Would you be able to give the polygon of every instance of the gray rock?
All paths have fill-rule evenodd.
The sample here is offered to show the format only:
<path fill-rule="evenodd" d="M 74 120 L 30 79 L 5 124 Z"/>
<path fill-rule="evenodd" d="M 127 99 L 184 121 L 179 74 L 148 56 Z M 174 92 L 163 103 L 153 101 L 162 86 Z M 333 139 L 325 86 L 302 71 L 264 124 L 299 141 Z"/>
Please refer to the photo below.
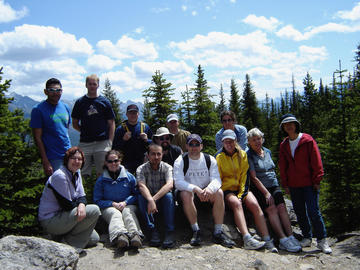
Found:
<path fill-rule="evenodd" d="M 16 236 L 11 235 L 0 239 L 0 267 L 2 270 L 27 269 L 64 269 L 68 270 L 76 268 L 79 258 L 79 256 L 75 249 L 70 246 L 36 237 Z"/>

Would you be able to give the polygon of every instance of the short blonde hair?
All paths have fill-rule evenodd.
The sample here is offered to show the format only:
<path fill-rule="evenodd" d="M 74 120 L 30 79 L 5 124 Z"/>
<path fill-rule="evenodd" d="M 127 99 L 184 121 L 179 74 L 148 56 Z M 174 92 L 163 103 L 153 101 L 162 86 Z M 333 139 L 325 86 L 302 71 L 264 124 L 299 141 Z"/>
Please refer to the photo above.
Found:
<path fill-rule="evenodd" d="M 90 79 L 93 79 L 97 81 L 97 82 L 99 86 L 99 78 L 96 74 L 92 74 L 86 77 L 86 85 Z"/>

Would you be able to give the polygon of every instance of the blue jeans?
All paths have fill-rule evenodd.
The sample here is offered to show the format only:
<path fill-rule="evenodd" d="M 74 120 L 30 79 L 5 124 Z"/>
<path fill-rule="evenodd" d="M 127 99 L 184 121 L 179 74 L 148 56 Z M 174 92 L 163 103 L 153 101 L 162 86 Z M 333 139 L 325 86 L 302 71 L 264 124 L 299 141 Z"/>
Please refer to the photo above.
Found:
<path fill-rule="evenodd" d="M 165 230 L 168 232 L 171 232 L 175 230 L 174 221 L 175 208 L 173 196 L 172 192 L 168 192 L 160 199 L 156 201 L 156 203 L 158 210 L 161 214 L 163 218 Z M 145 222 L 146 228 L 149 232 L 155 228 L 155 221 L 154 216 L 153 214 L 149 214 L 147 213 L 147 209 L 148 201 L 141 195 L 139 195 L 138 198 L 139 210 L 142 217 Z"/>
<path fill-rule="evenodd" d="M 297 217 L 298 223 L 302 231 L 303 237 L 308 238 L 312 238 L 312 229 L 311 224 L 314 228 L 315 237 L 319 240 L 326 238 L 326 230 L 322 216 L 319 207 L 319 190 L 314 190 L 312 186 L 305 186 L 307 187 L 290 188 L 290 193 L 295 213 Z"/>

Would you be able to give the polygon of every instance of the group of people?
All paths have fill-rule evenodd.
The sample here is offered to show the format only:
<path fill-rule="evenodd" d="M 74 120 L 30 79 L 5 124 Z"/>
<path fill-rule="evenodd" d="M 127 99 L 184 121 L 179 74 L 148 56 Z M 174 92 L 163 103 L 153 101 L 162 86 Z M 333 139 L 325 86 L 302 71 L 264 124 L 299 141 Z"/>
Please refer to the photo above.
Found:
<path fill-rule="evenodd" d="M 192 230 L 190 244 L 197 247 L 202 241 L 202 235 L 197 219 L 198 204 L 206 203 L 211 205 L 214 224 L 213 242 L 231 248 L 236 244 L 222 229 L 226 204 L 232 211 L 235 223 L 242 236 L 245 249 L 259 249 L 264 247 L 272 252 L 278 252 L 270 236 L 265 217 L 266 213 L 272 229 L 279 240 L 279 248 L 291 252 L 298 252 L 312 243 L 312 226 L 317 240 L 317 247 L 326 253 L 332 253 L 326 239 L 326 231 L 318 204 L 320 183 L 324 173 L 319 150 L 315 141 L 310 135 L 300 132 L 300 124 L 294 115 L 287 114 L 282 117 L 280 127 L 287 136 L 280 146 L 279 166 L 282 186 L 291 197 L 303 237 L 301 241 L 294 237 L 284 200 L 276 175 L 270 150 L 263 146 L 264 134 L 256 127 L 247 132 L 246 128 L 236 123 L 235 113 L 225 110 L 220 117 L 223 127 L 215 136 L 217 153 L 214 157 L 202 152 L 203 144 L 201 136 L 181 129 L 177 114 L 170 114 L 167 118 L 167 127 L 160 127 L 154 135 L 146 123 L 139 121 L 139 107 L 135 104 L 128 105 L 126 112 L 127 120 L 115 129 L 114 113 L 108 100 L 97 93 L 99 78 L 94 74 L 86 78 L 87 94 L 77 100 L 71 113 L 67 105 L 61 102 L 62 87 L 60 81 L 54 78 L 47 80 L 44 92 L 48 98 L 33 108 L 30 124 L 40 153 L 45 174 L 49 176 L 40 201 L 39 220 L 43 228 L 50 234 L 60 236 L 62 241 L 81 249 L 96 243 L 100 239 L 94 228 L 100 215 L 108 224 L 110 242 L 120 248 L 130 246 L 141 247 L 144 236 L 136 214 L 138 209 L 142 226 L 151 246 L 170 248 L 175 245 L 175 201 L 182 208 Z M 87 204 L 81 178 L 86 181 L 91 173 L 93 163 L 98 177 L 95 184 L 93 198 L 95 204 Z M 243 204 L 252 214 L 261 240 L 250 235 L 245 218 Z M 80 142 L 78 147 L 71 147 L 67 129 L 71 123 L 76 130 L 80 131 Z"/>

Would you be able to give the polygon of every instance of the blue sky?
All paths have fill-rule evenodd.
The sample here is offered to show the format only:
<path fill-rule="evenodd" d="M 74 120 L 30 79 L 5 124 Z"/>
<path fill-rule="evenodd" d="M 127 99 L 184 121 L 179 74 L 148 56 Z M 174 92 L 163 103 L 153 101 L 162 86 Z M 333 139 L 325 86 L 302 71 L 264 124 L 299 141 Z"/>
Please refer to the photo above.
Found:
<path fill-rule="evenodd" d="M 198 64 L 203 67 L 211 94 L 218 94 L 221 83 L 228 98 L 230 80 L 234 79 L 241 92 L 246 72 L 248 73 L 258 98 L 263 99 L 266 93 L 275 98 L 286 89 L 290 91 L 293 73 L 297 90 L 303 90 L 302 81 L 308 71 L 317 86 L 321 77 L 326 85 L 332 83 L 332 74 L 338 67 L 338 60 L 342 59 L 342 67 L 352 72 L 354 65 L 354 52 L 360 41 L 360 1 L 310 1 L 260 0 L 256 1 L 238 0 L 181 0 L 177 1 L 147 0 L 109 0 L 99 1 L 87 0 L 63 1 L 23 0 L 0 0 L 0 66 L 4 66 L 5 78 L 12 78 L 11 91 L 40 100 L 44 98 L 43 91 L 45 81 L 52 76 L 60 79 L 63 85 L 63 98 L 74 99 L 86 93 L 84 82 L 87 75 L 95 73 L 100 77 L 100 89 L 104 84 L 105 78 L 109 78 L 121 101 L 131 100 L 143 101 L 142 91 L 151 86 L 152 75 L 158 70 L 164 74 L 164 78 L 176 88 L 175 97 L 179 99 L 186 86 L 193 87 Z"/>

